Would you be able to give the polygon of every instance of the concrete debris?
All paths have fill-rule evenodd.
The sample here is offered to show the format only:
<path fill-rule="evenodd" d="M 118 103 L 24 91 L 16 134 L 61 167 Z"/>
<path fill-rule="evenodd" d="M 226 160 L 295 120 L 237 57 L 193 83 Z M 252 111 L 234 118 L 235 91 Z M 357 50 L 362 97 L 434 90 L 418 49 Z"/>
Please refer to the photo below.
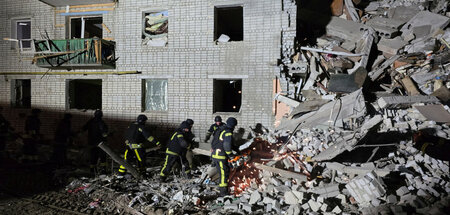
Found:
<path fill-rule="evenodd" d="M 327 33 L 319 38 L 307 38 L 317 47 L 309 47 L 301 43 L 282 48 L 283 58 L 279 60 L 281 89 L 275 99 L 288 105 L 291 110 L 277 128 L 269 129 L 242 142 L 245 146 L 240 153 L 250 159 L 231 170 L 228 185 L 231 195 L 218 198 L 218 172 L 210 164 L 210 149 L 206 147 L 192 150 L 199 156 L 207 159 L 206 164 L 195 167 L 192 179 L 180 178 L 176 174 L 169 176 L 171 182 L 159 182 L 158 177 L 160 168 L 148 168 L 146 174 L 122 177 L 112 176 L 73 180 L 66 188 L 71 195 L 81 193 L 102 200 L 92 204 L 93 207 L 113 208 L 110 213 L 153 214 L 191 214 L 201 212 L 216 214 L 236 213 L 241 214 L 411 214 L 422 213 L 445 214 L 444 209 L 449 207 L 450 182 L 449 163 L 450 116 L 448 104 L 450 97 L 448 78 L 450 74 L 450 38 L 448 0 L 433 1 L 391 0 L 369 1 L 362 7 L 357 0 L 334 0 L 332 6 L 332 13 L 341 17 L 332 16 L 323 29 Z M 146 43 L 167 37 L 168 13 L 145 13 L 143 32 Z M 283 0 L 284 6 L 296 8 L 294 1 Z M 229 37 L 221 34 L 217 42 L 227 42 Z M 107 199 L 105 193 L 112 194 Z"/>

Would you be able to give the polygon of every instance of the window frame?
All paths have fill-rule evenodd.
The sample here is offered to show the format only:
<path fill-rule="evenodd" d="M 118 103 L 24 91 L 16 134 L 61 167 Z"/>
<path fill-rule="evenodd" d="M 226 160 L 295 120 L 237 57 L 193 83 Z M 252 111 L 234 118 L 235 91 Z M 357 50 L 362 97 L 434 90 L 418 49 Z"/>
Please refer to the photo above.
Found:
<path fill-rule="evenodd" d="M 169 95 L 168 97 L 169 89 L 169 79 L 167 78 L 144 78 L 142 79 L 141 80 L 141 91 L 142 89 L 141 98 L 141 112 L 165 112 L 169 111 Z M 147 92 L 147 84 L 146 86 L 147 81 L 164 81 L 166 82 L 165 89 L 165 97 L 164 102 L 165 102 L 164 106 L 167 107 L 163 110 L 158 110 L 148 109 L 146 104 Z"/>
<path fill-rule="evenodd" d="M 72 36 L 72 19 L 77 19 L 94 18 L 101 18 L 102 20 L 102 25 L 103 23 L 103 18 L 104 18 L 102 14 L 100 14 L 98 15 L 77 16 L 67 16 L 66 22 L 66 26 L 68 26 L 66 29 L 66 38 L 69 39 L 73 39 Z M 102 27 L 102 38 L 99 39 L 102 39 L 104 38 L 103 25 Z M 81 38 L 74 38 L 77 39 L 87 39 L 85 38 L 84 37 L 84 33 Z M 82 21 L 81 24 L 82 25 L 81 28 L 83 28 L 83 23 L 85 26 L 85 22 Z M 81 31 L 80 34 L 81 36 Z"/>
<path fill-rule="evenodd" d="M 102 109 L 103 105 L 103 79 L 99 78 L 80 78 L 76 79 L 66 79 L 65 82 L 65 107 L 66 105 L 65 109 L 68 110 L 89 110 Z M 99 80 L 101 84 L 100 91 L 100 107 L 94 108 L 95 109 L 85 108 L 81 108 L 71 107 L 73 102 L 71 102 L 70 83 L 72 81 L 80 81 L 83 80 Z"/>
<path fill-rule="evenodd" d="M 218 22 L 218 10 L 226 8 L 234 8 L 241 7 L 242 9 L 242 40 L 232 40 L 232 38 L 227 42 L 243 42 L 245 38 L 245 33 L 244 18 L 245 8 L 243 4 L 231 4 L 229 5 L 216 5 L 213 7 L 214 11 L 213 13 L 214 15 L 213 37 L 213 41 L 216 42 L 216 44 L 223 44 L 221 43 L 217 43 L 218 38 L 222 35 L 218 35 L 217 28 Z M 231 35 L 226 35 L 229 36 Z"/>
<path fill-rule="evenodd" d="M 11 49 L 18 49 L 22 51 L 30 51 L 32 50 L 33 42 L 33 31 L 32 33 L 33 27 L 32 29 L 33 22 L 31 18 L 29 17 L 22 17 L 18 18 L 15 18 L 11 19 L 11 38 L 19 40 L 21 40 L 16 43 L 12 43 L 11 45 Z M 29 22 L 30 24 L 30 39 L 18 39 L 18 30 L 17 26 L 19 22 Z M 29 41 L 30 43 L 30 47 L 21 47 L 23 46 L 21 42 L 22 41 Z"/>
<path fill-rule="evenodd" d="M 214 78 L 213 81 L 213 103 L 212 108 L 213 108 L 212 112 L 215 114 L 219 113 L 228 114 L 236 114 L 241 113 L 242 109 L 243 99 L 243 84 L 244 82 L 242 78 Z M 240 97 L 240 104 L 239 109 L 236 110 L 238 111 L 224 111 L 225 107 L 220 110 L 218 110 L 216 103 L 217 102 L 217 98 L 216 94 L 217 90 L 216 86 L 216 82 L 218 82 L 219 81 L 239 81 L 240 83 L 240 93 L 239 91 Z"/>
<path fill-rule="evenodd" d="M 11 83 L 10 98 L 10 103 L 12 108 L 23 109 L 30 109 L 31 107 L 31 98 L 32 96 L 31 91 L 32 93 L 31 86 L 31 79 L 12 79 Z M 17 81 L 26 81 L 24 80 L 29 81 L 29 104 L 23 105 L 18 105 L 17 94 Z M 24 98 L 23 100 L 22 98 L 22 104 L 23 102 Z M 20 86 L 23 87 L 23 84 Z"/>
<path fill-rule="evenodd" d="M 142 47 L 159 48 L 167 48 L 169 45 L 169 29 L 166 36 L 167 38 L 166 44 L 163 46 L 158 46 L 148 45 L 143 43 L 145 39 L 143 29 L 145 28 L 146 14 L 155 13 L 162 13 L 167 11 L 168 23 L 168 29 L 170 26 L 170 13 L 169 9 L 159 8 L 154 8 L 150 9 L 147 9 L 141 10 L 142 15 L 141 22 L 140 37 L 141 45 Z"/>

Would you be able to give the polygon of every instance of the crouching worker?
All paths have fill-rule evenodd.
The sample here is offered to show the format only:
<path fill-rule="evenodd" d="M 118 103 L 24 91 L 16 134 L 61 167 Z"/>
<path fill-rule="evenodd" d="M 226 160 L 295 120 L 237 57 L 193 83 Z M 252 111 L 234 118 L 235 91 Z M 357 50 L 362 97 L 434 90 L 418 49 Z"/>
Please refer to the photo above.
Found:
<path fill-rule="evenodd" d="M 190 178 L 190 171 L 189 163 L 185 156 L 188 145 L 187 141 L 185 139 L 185 135 L 189 132 L 190 126 L 188 122 L 184 121 L 176 131 L 171 137 L 167 146 L 166 153 L 166 157 L 165 162 L 161 170 L 160 175 L 160 179 L 163 183 L 166 179 L 168 174 L 170 173 L 173 166 L 176 162 L 180 161 L 184 171 L 188 178 Z"/>
<path fill-rule="evenodd" d="M 136 161 L 138 169 L 141 173 L 145 173 L 145 159 L 146 161 L 145 152 L 145 148 L 147 148 L 149 144 L 154 144 L 158 146 L 159 142 L 152 136 L 148 128 L 145 127 L 145 124 L 148 119 L 146 116 L 141 114 L 137 118 L 136 122 L 131 123 L 128 127 L 125 133 L 125 141 L 127 149 L 125 150 L 124 157 L 124 161 Z M 126 168 L 121 165 L 119 169 L 119 174 L 122 175 L 126 173 Z"/>
<path fill-rule="evenodd" d="M 230 169 L 228 162 L 228 160 L 233 160 L 234 156 L 232 152 L 232 143 L 233 139 L 232 137 L 234 128 L 237 124 L 237 120 L 233 117 L 227 119 L 225 127 L 219 130 L 215 134 L 211 144 L 212 152 L 211 156 L 220 175 L 220 180 L 219 184 L 220 196 L 228 195 L 228 181 Z"/>

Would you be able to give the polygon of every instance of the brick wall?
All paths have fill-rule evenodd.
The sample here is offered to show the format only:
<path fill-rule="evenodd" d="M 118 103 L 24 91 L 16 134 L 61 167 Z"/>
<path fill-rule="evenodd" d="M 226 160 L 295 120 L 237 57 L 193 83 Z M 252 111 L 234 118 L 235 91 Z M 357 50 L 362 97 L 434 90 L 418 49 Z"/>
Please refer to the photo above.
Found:
<path fill-rule="evenodd" d="M 123 128 L 141 112 L 141 79 L 161 78 L 168 79 L 168 110 L 163 112 L 145 112 L 149 118 L 149 122 L 155 127 L 160 135 L 164 136 L 186 118 L 195 119 L 194 133 L 202 139 L 217 113 L 213 113 L 213 79 L 218 78 L 242 78 L 242 105 L 239 113 L 220 113 L 224 119 L 230 116 L 236 117 L 239 122 L 238 126 L 245 129 L 258 123 L 269 127 L 273 124 L 272 105 L 272 80 L 280 73 L 276 63 L 280 56 L 282 26 L 284 30 L 293 30 L 286 23 L 286 13 L 282 11 L 282 0 L 276 0 L 194 0 L 187 1 L 169 0 L 128 0 L 119 2 L 115 10 L 103 15 L 103 22 L 112 32 L 103 31 L 104 37 L 112 37 L 116 42 L 116 55 L 119 59 L 115 70 L 95 70 L 99 71 L 140 71 L 142 74 L 122 75 L 7 75 L 0 78 L 0 103 L 8 106 L 10 102 L 10 81 L 15 78 L 32 79 L 32 106 L 42 108 L 44 112 L 43 117 L 48 120 L 43 121 L 44 131 L 50 138 L 56 120 L 60 118 L 63 112 L 70 112 L 77 116 L 73 127 L 77 128 L 92 115 L 92 111 L 66 110 L 66 79 L 102 79 L 102 107 L 105 117 L 119 136 Z M 8 0 L 0 2 L 1 37 L 9 37 L 11 29 L 11 19 L 18 17 L 30 17 L 32 21 L 32 38 L 40 39 L 39 29 L 47 31 L 51 38 L 58 39 L 65 38 L 65 29 L 54 25 L 65 24 L 65 18 L 54 14 L 54 8 L 35 0 Z M 244 28 L 244 41 L 215 44 L 213 40 L 214 32 L 214 6 L 239 5 L 243 6 Z M 141 45 L 141 29 L 143 12 L 164 9 L 169 11 L 168 47 L 150 47 Z M 16 50 L 12 50 L 10 42 L 0 40 L 0 72 L 40 72 L 48 70 L 31 65 L 29 58 L 33 55 L 25 54 L 19 55 Z M 16 117 L 20 113 L 28 114 L 29 110 L 8 108 L 3 113 L 20 128 L 22 118 Z M 89 72 L 94 70 L 75 70 Z"/>

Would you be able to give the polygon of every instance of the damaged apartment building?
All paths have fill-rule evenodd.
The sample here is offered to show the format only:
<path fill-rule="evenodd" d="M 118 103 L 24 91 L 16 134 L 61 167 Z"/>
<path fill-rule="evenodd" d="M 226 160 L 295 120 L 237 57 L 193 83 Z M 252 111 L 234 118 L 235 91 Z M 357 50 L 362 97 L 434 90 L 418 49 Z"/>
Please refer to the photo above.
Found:
<path fill-rule="evenodd" d="M 446 0 L 164 0 L 27 0 L 21 1 L 3 0 L 1 7 L 0 98 L 1 112 L 14 128 L 5 151 L 9 153 L 5 169 L 0 162 L 0 213 L 58 214 L 62 212 L 81 214 L 336 214 L 450 214 L 450 107 L 450 2 Z M 42 153 L 40 163 L 20 163 L 20 146 L 26 146 L 22 137 L 25 118 L 33 108 L 40 108 L 43 134 L 42 152 L 49 151 L 56 123 L 66 113 L 72 113 L 74 130 L 80 129 L 97 108 L 103 110 L 105 120 L 114 136 L 96 146 L 108 154 L 110 171 L 94 171 L 87 177 L 83 134 L 75 137 L 67 156 L 72 163 L 62 167 Z M 146 149 L 146 168 L 140 168 L 141 164 L 116 155 L 125 147 L 122 138 L 126 126 L 140 114 L 146 114 L 155 134 L 163 142 L 167 142 L 168 136 L 181 122 L 189 118 L 195 121 L 193 132 L 200 140 L 198 146 L 192 149 L 192 174 L 186 175 L 181 164 L 167 175 L 161 174 L 171 151 L 159 146 Z M 217 115 L 237 118 L 238 124 L 233 134 L 233 156 L 225 156 L 218 167 L 211 165 L 211 144 L 202 138 Z M 221 181 L 224 171 L 223 162 L 230 166 L 228 181 Z M 125 166 L 127 174 L 117 174 L 118 165 Z M 230 195 L 221 193 L 224 183 Z M 30 191 L 22 196 L 20 190 Z"/>
<path fill-rule="evenodd" d="M 120 131 L 139 114 L 144 113 L 149 117 L 149 122 L 163 137 L 187 118 L 195 119 L 194 133 L 198 136 L 203 136 L 216 115 L 220 115 L 225 119 L 230 116 L 237 117 L 240 127 L 245 129 L 258 123 L 268 126 L 273 123 L 273 112 L 272 107 L 274 79 L 280 70 L 277 64 L 280 54 L 283 29 L 295 31 L 295 17 L 291 17 L 285 10 L 283 1 L 228 0 L 169 1 L 155 0 L 133 0 L 121 1 L 95 0 L 91 1 L 43 0 L 9 1 L 2 1 L 0 20 L 2 27 L 0 74 L 0 104 L 6 107 L 4 114 L 18 129 L 22 128 L 24 119 L 19 117 L 29 113 L 30 108 L 39 108 L 44 112 L 40 115 L 44 122 L 41 129 L 44 134 L 52 135 L 56 122 L 65 111 L 74 115 L 74 127 L 78 127 L 90 117 L 95 109 L 101 109 L 113 130 Z M 296 12 L 293 7 L 292 14 Z"/>

